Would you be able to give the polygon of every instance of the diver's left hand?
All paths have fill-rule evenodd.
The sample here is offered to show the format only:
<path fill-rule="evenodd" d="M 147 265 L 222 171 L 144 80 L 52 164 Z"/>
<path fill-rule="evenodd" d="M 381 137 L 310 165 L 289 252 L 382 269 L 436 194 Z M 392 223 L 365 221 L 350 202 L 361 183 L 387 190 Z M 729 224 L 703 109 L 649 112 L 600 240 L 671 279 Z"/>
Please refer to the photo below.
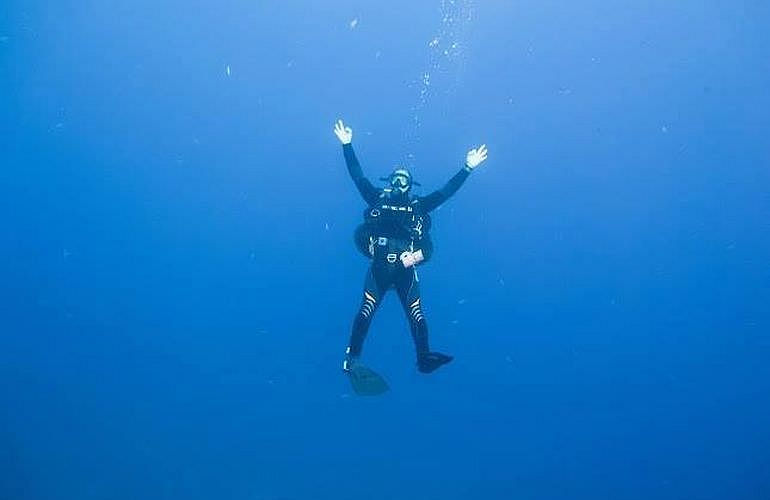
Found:
<path fill-rule="evenodd" d="M 487 159 L 487 151 L 486 146 L 487 145 L 483 144 L 477 148 L 471 150 L 467 154 L 466 159 L 466 163 L 467 167 L 471 170 L 475 169 L 475 168 Z"/>

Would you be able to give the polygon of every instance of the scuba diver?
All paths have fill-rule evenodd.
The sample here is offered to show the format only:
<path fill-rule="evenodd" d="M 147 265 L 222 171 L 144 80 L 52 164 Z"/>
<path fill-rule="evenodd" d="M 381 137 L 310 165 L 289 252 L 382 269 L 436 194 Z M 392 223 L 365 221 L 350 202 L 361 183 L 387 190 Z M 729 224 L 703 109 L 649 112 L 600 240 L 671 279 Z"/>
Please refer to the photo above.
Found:
<path fill-rule="evenodd" d="M 387 178 L 380 179 L 387 182 L 383 188 L 377 188 L 365 177 L 352 146 L 352 129 L 339 120 L 335 125 L 334 132 L 342 144 L 347 169 L 359 192 L 368 206 L 364 213 L 364 223 L 356 229 L 355 238 L 358 249 L 372 261 L 365 279 L 362 303 L 354 319 L 350 338 L 343 363 L 343 370 L 349 373 L 356 368 L 372 318 L 386 292 L 394 287 L 408 320 L 417 355 L 417 369 L 423 373 L 430 373 L 452 360 L 453 356 L 429 350 L 428 331 L 422 307 L 416 266 L 430 258 L 433 249 L 429 234 L 431 221 L 429 214 L 453 195 L 463 184 L 471 172 L 488 158 L 485 144 L 467 152 L 465 164 L 444 187 L 425 196 L 414 196 L 411 192 L 413 186 L 419 185 L 406 168 L 396 167 Z"/>

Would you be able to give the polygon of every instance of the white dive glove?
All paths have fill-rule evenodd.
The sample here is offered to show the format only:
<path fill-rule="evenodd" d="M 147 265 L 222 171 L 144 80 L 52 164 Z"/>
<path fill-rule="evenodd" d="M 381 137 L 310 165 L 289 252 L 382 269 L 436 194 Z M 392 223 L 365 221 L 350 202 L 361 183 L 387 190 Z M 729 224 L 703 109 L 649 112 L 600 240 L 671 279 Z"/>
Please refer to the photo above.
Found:
<path fill-rule="evenodd" d="M 483 144 L 476 149 L 472 149 L 467 153 L 466 160 L 466 165 L 469 170 L 473 170 L 484 161 L 486 160 L 487 156 L 487 152 L 486 145 Z"/>
<path fill-rule="evenodd" d="M 334 132 L 340 141 L 343 145 L 350 144 L 352 140 L 353 133 L 351 127 L 346 127 L 340 118 L 335 125 Z"/>

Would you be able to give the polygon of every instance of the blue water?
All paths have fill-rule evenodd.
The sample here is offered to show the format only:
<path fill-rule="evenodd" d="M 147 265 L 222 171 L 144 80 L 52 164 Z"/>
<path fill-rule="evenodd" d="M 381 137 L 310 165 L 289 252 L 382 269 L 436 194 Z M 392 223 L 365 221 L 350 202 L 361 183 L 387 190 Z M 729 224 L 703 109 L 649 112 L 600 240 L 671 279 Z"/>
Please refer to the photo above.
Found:
<path fill-rule="evenodd" d="M 0 238 L 0 499 L 247 499 L 252 500 L 443 499 L 770 499 L 770 78 L 770 3 L 759 1 L 523 1 L 325 2 L 224 0 L 219 2 L 65 1 L 5 1 L 0 9 L 0 205 L 5 216 Z M 428 192 L 457 172 L 468 149 L 486 142 L 490 157 L 434 218 L 435 258 L 419 271 L 432 345 L 457 359 L 429 377 L 416 373 L 408 327 L 394 295 L 379 310 L 365 348 L 364 359 L 388 378 L 392 390 L 381 398 L 356 398 L 339 368 L 367 266 L 350 238 L 364 206 L 348 177 L 332 125 L 340 117 L 350 125 L 365 172 L 374 180 L 399 163 L 408 164 Z"/>

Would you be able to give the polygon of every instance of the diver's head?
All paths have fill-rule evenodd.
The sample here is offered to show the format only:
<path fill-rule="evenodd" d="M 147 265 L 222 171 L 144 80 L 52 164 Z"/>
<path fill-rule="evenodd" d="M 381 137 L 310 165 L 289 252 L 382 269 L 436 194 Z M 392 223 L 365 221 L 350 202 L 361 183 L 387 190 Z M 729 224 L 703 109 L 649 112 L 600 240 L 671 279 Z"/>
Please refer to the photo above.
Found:
<path fill-rule="evenodd" d="M 401 167 L 397 167 L 390 175 L 388 178 L 389 185 L 393 192 L 403 195 L 407 194 L 411 188 L 413 183 L 411 173 L 405 168 Z"/>

